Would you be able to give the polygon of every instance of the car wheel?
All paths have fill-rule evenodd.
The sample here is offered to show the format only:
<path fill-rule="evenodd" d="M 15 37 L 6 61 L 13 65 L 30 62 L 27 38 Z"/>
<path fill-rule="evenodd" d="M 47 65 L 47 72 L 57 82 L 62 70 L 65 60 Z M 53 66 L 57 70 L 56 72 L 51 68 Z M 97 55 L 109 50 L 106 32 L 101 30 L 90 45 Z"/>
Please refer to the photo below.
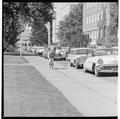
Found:
<path fill-rule="evenodd" d="M 70 61 L 70 65 L 72 68 L 73 65 Z"/>
<path fill-rule="evenodd" d="M 87 71 L 83 66 L 83 70 L 86 74 Z"/>
<path fill-rule="evenodd" d="M 96 77 L 100 76 L 100 73 L 97 69 L 95 65 L 94 68 L 94 72 L 95 76 L 98 76 Z"/>

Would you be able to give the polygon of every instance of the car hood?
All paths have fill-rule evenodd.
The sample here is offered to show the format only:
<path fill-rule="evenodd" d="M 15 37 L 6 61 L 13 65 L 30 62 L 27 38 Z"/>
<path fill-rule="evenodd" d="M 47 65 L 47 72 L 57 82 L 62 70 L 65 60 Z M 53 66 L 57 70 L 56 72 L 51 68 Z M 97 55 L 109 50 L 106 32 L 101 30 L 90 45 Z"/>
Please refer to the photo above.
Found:
<path fill-rule="evenodd" d="M 114 55 L 110 55 L 106 56 L 97 56 L 93 58 L 96 60 L 96 63 L 98 59 L 102 59 L 105 65 L 106 64 L 115 64 L 116 63 L 117 65 L 118 61 L 118 56 Z"/>

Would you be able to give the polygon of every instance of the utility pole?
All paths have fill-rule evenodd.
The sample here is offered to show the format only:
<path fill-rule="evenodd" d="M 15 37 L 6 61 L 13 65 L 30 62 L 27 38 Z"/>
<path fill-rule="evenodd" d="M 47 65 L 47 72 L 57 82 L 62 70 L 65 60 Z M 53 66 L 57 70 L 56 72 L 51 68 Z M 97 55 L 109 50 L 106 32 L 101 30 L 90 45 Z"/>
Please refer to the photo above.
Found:
<path fill-rule="evenodd" d="M 20 58 L 22 55 L 22 39 L 20 35 Z"/>
<path fill-rule="evenodd" d="M 49 21 L 46 25 L 48 32 L 48 48 L 50 45 L 50 37 L 51 39 L 50 34 L 50 23 Z"/>

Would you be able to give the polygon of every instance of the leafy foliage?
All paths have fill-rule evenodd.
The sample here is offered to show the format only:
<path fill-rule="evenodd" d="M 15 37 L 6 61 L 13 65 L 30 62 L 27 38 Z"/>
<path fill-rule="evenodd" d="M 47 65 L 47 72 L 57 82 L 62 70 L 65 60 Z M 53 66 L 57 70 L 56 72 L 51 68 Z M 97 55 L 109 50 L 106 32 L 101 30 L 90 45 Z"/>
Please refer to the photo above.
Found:
<path fill-rule="evenodd" d="M 47 31 L 44 26 L 49 20 L 51 23 L 53 16 L 53 7 L 52 3 L 48 2 L 49 3 L 37 2 L 4 2 L 3 5 L 3 35 L 4 33 L 3 37 L 4 47 L 6 47 L 11 44 L 11 45 L 15 46 L 14 45 L 17 41 L 17 37 L 20 33 L 24 31 L 24 26 L 26 23 L 33 27 L 34 31 L 33 33 L 34 37 L 38 38 L 43 37 L 43 36 L 44 33 L 44 37 Z M 40 30 L 39 28 L 40 31 L 36 31 L 38 30 L 38 26 L 37 26 L 39 23 L 43 25 L 42 26 Z M 42 35 L 42 36 L 39 36 L 41 35 L 37 32 L 44 32 L 40 34 Z M 44 41 L 46 38 L 41 39 Z M 35 35 L 38 34 L 40 35 Z M 40 41 L 41 43 L 41 40 Z"/>
<path fill-rule="evenodd" d="M 83 5 L 81 4 L 79 4 L 75 6 L 72 12 L 71 10 L 68 16 L 67 14 L 64 19 L 65 20 L 60 21 L 58 31 L 57 36 L 60 41 L 60 44 L 63 46 L 81 47 L 86 47 L 88 42 L 90 42 L 90 40 L 88 36 L 83 34 L 82 33 L 82 19 L 83 15 L 81 14 L 83 14 L 82 9 L 83 11 Z"/>
<path fill-rule="evenodd" d="M 110 12 L 109 10 L 110 16 L 110 25 L 108 26 L 106 26 L 106 18 L 105 20 L 106 17 L 105 8 L 103 8 L 103 14 L 104 12 L 103 16 L 103 20 L 99 22 L 98 21 L 98 26 L 100 30 L 102 28 L 103 31 L 104 29 L 103 30 L 104 26 L 106 29 L 105 33 L 106 35 L 104 37 L 97 40 L 97 44 L 100 44 L 108 47 L 112 46 L 116 46 L 118 43 L 118 36 L 117 38 L 118 30 L 118 3 L 116 2 L 111 2 L 110 5 Z"/>
<path fill-rule="evenodd" d="M 22 3 L 21 1 L 21 3 L 15 2 L 4 2 L 3 5 L 3 29 L 4 27 L 3 32 L 3 40 L 4 44 L 7 43 L 7 45 L 6 46 L 11 44 L 11 45 L 15 46 L 13 45 L 15 44 L 17 40 L 17 36 L 20 32 L 21 34 L 22 28 L 22 27 L 20 23 L 19 22 L 20 15 L 23 16 L 25 16 L 28 12 L 27 13 L 28 8 L 27 7 L 26 8 L 27 4 L 26 2 Z M 24 5 L 24 10 L 23 8 Z"/>
<path fill-rule="evenodd" d="M 43 45 L 47 44 L 47 38 L 48 34 L 47 36 L 47 30 L 44 24 L 40 23 L 39 24 L 35 23 L 34 24 L 32 28 L 32 35 L 30 40 L 32 45 Z"/>
<path fill-rule="evenodd" d="M 110 5 L 110 20 L 109 33 L 111 35 L 117 35 L 118 33 L 118 2 L 112 2 Z"/>

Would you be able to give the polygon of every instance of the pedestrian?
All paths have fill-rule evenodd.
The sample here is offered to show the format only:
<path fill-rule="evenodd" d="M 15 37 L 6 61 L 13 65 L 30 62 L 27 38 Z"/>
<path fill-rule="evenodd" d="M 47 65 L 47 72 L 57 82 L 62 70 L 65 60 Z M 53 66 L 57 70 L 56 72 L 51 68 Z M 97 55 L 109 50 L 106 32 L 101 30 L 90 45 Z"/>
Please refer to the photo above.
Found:
<path fill-rule="evenodd" d="M 49 57 L 49 65 L 50 69 L 54 69 L 54 52 L 52 50 L 51 52 L 49 48 L 48 59 Z"/>

